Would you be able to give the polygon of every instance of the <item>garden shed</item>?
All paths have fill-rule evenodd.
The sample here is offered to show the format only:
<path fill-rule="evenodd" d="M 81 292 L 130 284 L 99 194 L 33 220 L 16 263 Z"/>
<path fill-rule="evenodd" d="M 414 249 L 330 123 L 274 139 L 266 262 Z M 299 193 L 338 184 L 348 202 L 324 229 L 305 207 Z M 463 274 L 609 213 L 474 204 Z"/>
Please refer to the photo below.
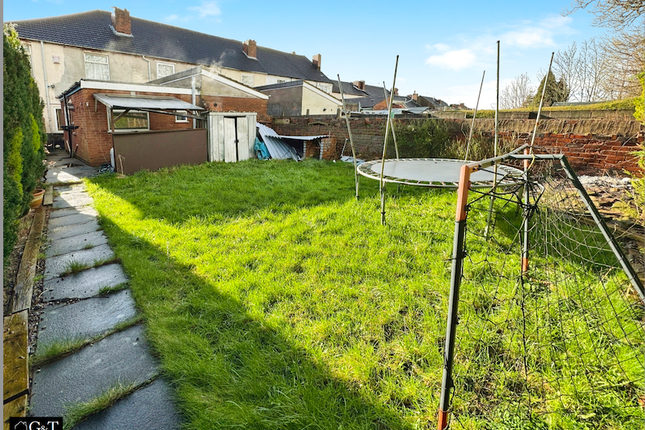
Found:
<path fill-rule="evenodd" d="M 254 157 L 254 146 L 256 135 L 256 124 L 257 112 L 209 112 L 207 117 L 208 137 L 208 161 L 219 161 L 234 162 L 246 160 Z"/>

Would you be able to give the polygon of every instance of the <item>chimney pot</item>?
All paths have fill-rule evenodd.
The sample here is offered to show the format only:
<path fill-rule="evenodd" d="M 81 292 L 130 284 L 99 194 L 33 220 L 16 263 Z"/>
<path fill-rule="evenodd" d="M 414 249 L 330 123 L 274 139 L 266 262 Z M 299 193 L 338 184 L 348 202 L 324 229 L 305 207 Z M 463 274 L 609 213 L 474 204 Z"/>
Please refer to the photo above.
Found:
<path fill-rule="evenodd" d="M 130 14 L 127 9 L 121 9 L 113 6 L 112 23 L 113 27 L 116 32 L 122 34 L 131 35 L 131 23 Z"/>
<path fill-rule="evenodd" d="M 248 57 L 256 59 L 257 57 L 257 47 L 256 42 L 255 40 L 247 39 L 243 44 L 243 50 L 244 52 Z"/>
<path fill-rule="evenodd" d="M 321 70 L 321 54 L 317 54 L 313 56 L 312 62 L 314 66 L 315 66 L 317 70 Z"/>

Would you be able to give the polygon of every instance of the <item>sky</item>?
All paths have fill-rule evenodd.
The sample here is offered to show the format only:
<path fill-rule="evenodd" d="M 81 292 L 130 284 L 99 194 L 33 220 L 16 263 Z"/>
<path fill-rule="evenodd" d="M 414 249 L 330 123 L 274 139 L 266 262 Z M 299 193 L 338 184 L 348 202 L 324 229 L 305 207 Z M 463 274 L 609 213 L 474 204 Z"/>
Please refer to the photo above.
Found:
<path fill-rule="evenodd" d="M 496 99 L 497 41 L 500 40 L 500 89 L 521 74 L 526 73 L 535 88 L 539 83 L 537 78 L 548 70 L 551 53 L 603 34 L 604 30 L 592 26 L 593 15 L 584 10 L 566 16 L 562 14 L 571 4 L 571 0 L 543 0 L 538 2 L 500 1 L 444 1 L 328 0 L 322 3 L 302 1 L 212 0 L 183 1 L 171 0 L 148 0 L 135 2 L 58 0 L 4 0 L 3 5 L 3 22 L 63 15 L 97 9 L 110 11 L 112 6 L 129 9 L 131 16 L 172 25 L 239 41 L 253 39 L 260 46 L 304 55 L 311 59 L 315 54 L 322 54 L 322 71 L 331 79 L 336 80 L 338 74 L 343 81 L 365 80 L 366 84 L 392 87 L 397 54 L 399 59 L 396 83 L 400 95 L 419 94 L 442 99 L 448 103 L 464 103 L 470 108 L 475 108 L 483 72 L 485 76 L 479 109 L 494 109 Z"/>

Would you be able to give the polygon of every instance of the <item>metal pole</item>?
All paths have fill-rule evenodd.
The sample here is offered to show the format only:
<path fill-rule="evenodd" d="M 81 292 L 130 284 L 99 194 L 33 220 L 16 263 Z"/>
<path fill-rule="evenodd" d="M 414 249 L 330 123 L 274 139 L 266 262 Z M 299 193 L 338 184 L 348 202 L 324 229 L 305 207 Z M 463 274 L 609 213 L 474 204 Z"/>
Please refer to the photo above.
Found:
<path fill-rule="evenodd" d="M 497 157 L 499 134 L 499 105 L 500 83 L 499 85 L 500 77 L 500 42 L 498 39 L 497 44 L 497 67 L 496 90 L 496 98 L 495 121 L 494 151 L 494 157 Z M 494 182 L 491 190 L 492 194 L 490 199 L 489 212 L 487 217 L 487 221 L 484 233 L 485 238 L 488 239 L 491 226 L 494 201 L 494 193 L 496 189 L 497 179 L 497 164 L 493 165 L 494 173 Z"/>
<path fill-rule="evenodd" d="M 521 265 L 521 274 L 527 274 L 529 267 L 529 210 L 528 208 L 530 196 L 529 183 L 529 160 L 525 159 L 523 162 L 524 170 L 524 190 L 523 194 L 524 198 L 523 221 L 523 245 Z M 525 155 L 529 153 L 529 150 L 527 147 L 524 151 Z"/>
<path fill-rule="evenodd" d="M 388 114 L 388 121 L 390 125 L 395 148 L 396 157 L 397 161 L 400 157 L 399 156 L 399 152 L 397 143 L 396 138 L 393 121 L 392 117 Z M 386 85 L 384 81 L 383 82 L 383 86 L 385 99 L 387 100 L 387 94 Z M 390 104 L 388 102 L 388 110 L 389 108 Z"/>
<path fill-rule="evenodd" d="M 530 145 L 530 152 L 533 153 L 533 148 L 535 137 L 537 132 L 538 124 L 540 118 L 541 112 L 543 105 L 546 87 L 547 87 L 548 78 L 550 74 L 553 60 L 554 56 L 554 52 L 552 52 L 551 58 L 547 74 L 545 78 L 543 89 L 537 115 L 533 133 Z"/>
<path fill-rule="evenodd" d="M 560 161 L 567 175 L 577 190 L 587 209 L 599 228 L 629 279 L 641 300 L 645 305 L 645 289 L 638 276 L 602 218 L 600 214 L 569 164 L 565 156 L 561 156 Z"/>
<path fill-rule="evenodd" d="M 345 115 L 346 122 L 352 153 L 355 181 L 355 196 L 358 201 L 359 198 L 359 180 L 357 170 L 357 166 L 355 150 L 351 130 L 349 118 L 349 114 L 346 110 L 346 107 L 342 85 L 339 74 L 337 74 L 338 83 L 341 94 L 341 98 L 343 107 L 343 111 Z"/>
<path fill-rule="evenodd" d="M 466 225 L 466 209 L 472 168 L 465 164 L 461 169 L 456 212 L 452 259 L 451 280 L 448 315 L 444 352 L 442 386 L 438 416 L 438 430 L 444 430 L 448 425 L 448 411 L 450 404 L 450 392 L 454 385 L 452 378 L 452 373 L 454 358 L 455 338 L 458 319 L 458 313 L 459 291 L 463 269 L 465 235 Z"/>
<path fill-rule="evenodd" d="M 473 133 L 474 126 L 477 112 L 478 112 L 478 107 L 482 90 L 484 81 L 485 74 L 485 70 L 483 73 L 479 91 L 478 98 L 476 104 L 475 110 L 473 116 L 471 127 L 467 144 L 467 146 L 464 160 L 466 161 L 468 160 L 469 150 L 470 145 Z"/>
<path fill-rule="evenodd" d="M 396 60 L 393 82 L 392 88 L 388 105 L 388 119 L 386 122 L 386 129 L 383 150 L 381 169 L 380 182 L 381 211 L 381 222 L 383 226 L 386 224 L 385 219 L 385 191 L 384 172 L 384 168 L 387 146 L 387 141 L 389 130 L 389 126 L 390 122 L 389 119 L 391 112 L 392 108 L 393 98 L 395 88 L 398 65 L 399 55 L 397 55 Z"/>

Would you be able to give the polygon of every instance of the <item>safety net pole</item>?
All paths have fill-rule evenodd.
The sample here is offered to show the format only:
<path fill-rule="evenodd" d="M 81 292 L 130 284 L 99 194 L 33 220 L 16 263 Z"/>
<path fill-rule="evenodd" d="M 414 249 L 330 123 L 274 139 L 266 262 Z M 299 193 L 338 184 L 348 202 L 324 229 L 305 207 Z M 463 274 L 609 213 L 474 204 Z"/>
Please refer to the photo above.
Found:
<path fill-rule="evenodd" d="M 351 129 L 349 118 L 349 114 L 346 109 L 346 105 L 342 85 L 339 74 L 337 74 L 338 83 L 341 95 L 343 110 L 346 122 L 352 155 L 354 169 L 355 185 L 355 196 L 358 201 L 359 197 L 359 181 L 357 167 L 355 148 L 353 143 L 353 139 Z"/>
<path fill-rule="evenodd" d="M 391 128 L 392 135 L 395 148 L 396 159 L 398 160 L 400 158 L 399 156 L 399 152 L 396 137 L 393 121 L 392 115 L 388 115 L 388 121 Z M 386 86 L 385 82 L 383 82 L 384 95 L 386 100 L 388 99 L 387 93 Z M 390 105 L 388 102 L 388 112 L 389 110 Z"/>
<path fill-rule="evenodd" d="M 380 177 L 380 187 L 381 209 L 381 221 L 382 225 L 386 225 L 385 216 L 385 193 L 384 170 L 386 155 L 390 120 L 386 121 L 386 128 L 383 149 Z M 396 82 L 396 78 L 398 67 L 398 63 L 399 57 L 397 54 L 392 88 L 390 95 L 390 98 L 388 106 L 388 119 L 391 113 L 394 93 L 395 89 Z"/>
<path fill-rule="evenodd" d="M 464 244 L 466 224 L 468 195 L 470 184 L 470 178 L 473 168 L 468 165 L 462 165 L 460 173 L 460 180 L 457 194 L 458 196 L 455 220 L 455 225 L 453 245 L 448 317 L 445 340 L 442 385 L 438 417 L 438 430 L 444 430 L 448 425 L 449 417 L 448 410 L 450 406 L 450 392 L 454 386 L 452 377 L 455 343 L 455 339 L 458 317 L 459 288 L 461 283 L 464 257 L 465 257 Z"/>
<path fill-rule="evenodd" d="M 484 69 L 481 82 L 475 109 L 473 115 L 473 119 L 472 119 L 470 131 L 465 155 L 464 160 L 468 162 L 469 151 L 472 138 L 475 121 L 478 110 L 478 107 L 483 86 L 485 74 L 485 70 Z"/>
<path fill-rule="evenodd" d="M 499 137 L 499 109 L 500 79 L 500 42 L 498 39 L 497 44 L 497 64 L 496 87 L 496 98 L 495 121 L 494 144 L 494 157 L 497 157 Z M 484 237 L 488 238 L 491 228 L 493 208 L 495 197 L 494 197 L 497 184 L 497 165 L 494 165 L 494 174 L 492 191 L 490 199 L 490 203 L 486 226 L 484 233 Z"/>

